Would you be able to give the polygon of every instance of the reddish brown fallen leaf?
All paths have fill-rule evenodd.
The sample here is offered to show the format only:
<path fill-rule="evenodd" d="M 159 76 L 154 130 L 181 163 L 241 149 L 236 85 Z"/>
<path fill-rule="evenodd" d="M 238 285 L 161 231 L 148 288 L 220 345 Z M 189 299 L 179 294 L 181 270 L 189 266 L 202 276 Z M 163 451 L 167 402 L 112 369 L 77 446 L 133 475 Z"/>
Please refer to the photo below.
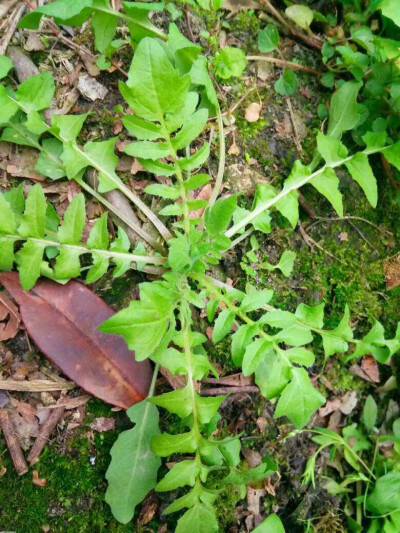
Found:
<path fill-rule="evenodd" d="M 46 486 L 47 482 L 48 481 L 44 478 L 39 478 L 38 472 L 37 470 L 33 470 L 32 475 L 32 483 L 35 485 L 43 487 Z"/>
<path fill-rule="evenodd" d="M 0 341 L 4 341 L 14 337 L 17 333 L 19 329 L 20 321 L 20 316 L 17 308 L 4 293 L 0 293 L 0 321 L 4 321 L 8 318 L 8 322 L 0 322 Z"/>
<path fill-rule="evenodd" d="M 88 392 L 109 403 L 126 409 L 146 397 L 151 382 L 152 372 L 149 361 L 135 362 L 134 353 L 128 349 L 122 337 L 102 333 L 96 328 L 115 312 L 98 296 L 82 284 L 73 280 L 64 286 L 48 280 L 39 280 L 34 289 L 25 292 L 21 287 L 17 273 L 0 273 L 0 281 L 19 305 L 22 319 L 28 333 L 46 357 L 61 369 L 64 374 Z"/>
<path fill-rule="evenodd" d="M 370 355 L 366 355 L 363 359 L 361 364 L 361 368 L 370 379 L 372 382 L 379 383 L 380 381 L 380 375 L 378 365 L 375 359 Z"/>

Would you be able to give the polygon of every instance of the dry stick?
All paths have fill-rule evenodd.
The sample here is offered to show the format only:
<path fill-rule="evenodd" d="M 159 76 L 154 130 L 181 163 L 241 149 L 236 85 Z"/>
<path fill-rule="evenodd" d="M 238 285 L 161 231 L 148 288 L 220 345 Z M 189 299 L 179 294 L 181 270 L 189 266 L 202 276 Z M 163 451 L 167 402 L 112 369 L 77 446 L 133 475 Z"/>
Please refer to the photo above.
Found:
<path fill-rule="evenodd" d="M 49 417 L 42 427 L 27 457 L 28 462 L 32 465 L 36 463 L 40 455 L 49 439 L 50 436 L 57 424 L 61 417 L 63 416 L 65 409 L 64 407 L 58 407 L 51 411 L 51 413 Z"/>
<path fill-rule="evenodd" d="M 19 0 L 2 0 L 2 4 L 0 6 L 0 19 L 2 19 L 7 13 Z"/>
<path fill-rule="evenodd" d="M 306 72 L 317 76 L 321 76 L 323 72 L 320 72 L 310 67 L 305 66 L 300 64 L 282 59 L 272 57 L 268 56 L 247 56 L 247 60 L 252 61 L 261 61 L 271 63 L 277 65 L 277 66 L 288 67 L 298 70 L 301 70 Z"/>
<path fill-rule="evenodd" d="M 21 4 L 15 8 L 10 18 L 10 19 L 7 31 L 3 37 L 0 43 L 0 55 L 4 55 L 6 51 L 10 41 L 14 33 L 19 21 L 21 18 L 25 10 L 25 5 Z"/>
<path fill-rule="evenodd" d="M 12 422 L 8 409 L 0 409 L 0 425 L 5 437 L 7 445 L 9 451 L 15 468 L 17 472 L 20 476 L 24 474 L 28 471 L 28 467 L 24 457 L 21 449 L 19 440 Z"/>
<path fill-rule="evenodd" d="M 0 379 L 0 391 L 4 390 L 26 392 L 42 392 L 64 390 L 69 390 L 75 388 L 75 384 L 71 382 L 56 381 L 50 380 L 26 380 L 22 381 L 18 380 L 4 380 Z"/>
<path fill-rule="evenodd" d="M 290 24 L 279 12 L 271 3 L 269 0 L 260 0 L 261 5 L 280 22 L 289 33 L 305 42 L 308 45 L 321 51 L 322 46 L 322 42 L 317 38 L 312 36 L 308 36 L 299 31 Z"/>
<path fill-rule="evenodd" d="M 400 188 L 400 183 L 395 180 L 397 179 L 394 178 L 392 170 L 387 160 L 383 154 L 381 154 L 381 163 L 384 171 L 390 183 L 390 184 L 395 191 L 396 192 L 398 192 Z"/>

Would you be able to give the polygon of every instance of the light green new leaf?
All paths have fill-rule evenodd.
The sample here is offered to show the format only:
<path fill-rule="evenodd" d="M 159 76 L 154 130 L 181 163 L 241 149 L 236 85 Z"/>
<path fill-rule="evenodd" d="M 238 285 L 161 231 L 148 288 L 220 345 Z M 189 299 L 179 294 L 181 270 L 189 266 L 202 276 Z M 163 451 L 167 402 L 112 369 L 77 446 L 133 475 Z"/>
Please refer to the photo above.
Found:
<path fill-rule="evenodd" d="M 57 139 L 53 138 L 49 138 L 42 141 L 43 150 L 40 153 L 37 161 L 35 165 L 35 170 L 41 174 L 52 179 L 59 179 L 66 176 L 65 168 L 61 158 L 63 151 L 63 144 Z"/>
<path fill-rule="evenodd" d="M 400 11 L 398 2 L 395 0 L 382 0 L 378 7 L 381 11 L 384 16 L 390 19 L 400 28 Z"/>
<path fill-rule="evenodd" d="M 294 262 L 296 258 L 296 253 L 292 251 L 285 250 L 281 256 L 279 261 L 277 265 L 271 265 L 268 261 L 264 262 L 259 265 L 260 268 L 265 268 L 269 270 L 274 270 L 279 269 L 285 277 L 289 277 L 293 270 Z"/>
<path fill-rule="evenodd" d="M 16 261 L 18 265 L 18 268 L 21 285 L 24 290 L 30 290 L 35 284 L 40 275 L 40 271 L 42 262 L 45 245 L 41 243 L 30 240 L 28 240 L 23 246 L 20 251 L 15 254 Z"/>
<path fill-rule="evenodd" d="M 164 7 L 164 3 L 148 2 L 150 3 L 139 2 L 123 1 L 122 5 L 126 13 L 129 17 L 128 27 L 130 32 L 131 37 L 136 43 L 145 37 L 163 36 L 159 29 L 152 24 L 149 19 L 149 11 L 161 11 Z"/>
<path fill-rule="evenodd" d="M 384 151 L 384 155 L 387 160 L 394 166 L 399 170 L 400 170 L 400 142 L 397 142 L 392 145 L 386 149 Z"/>
<path fill-rule="evenodd" d="M 261 523 L 253 530 L 253 533 L 285 533 L 285 530 L 281 520 L 276 514 L 271 514 Z"/>
<path fill-rule="evenodd" d="M 137 141 L 126 146 L 124 152 L 131 156 L 144 159 L 156 160 L 162 158 L 168 157 L 170 154 L 170 150 L 167 144 L 161 141 L 157 142 L 145 141 Z"/>
<path fill-rule="evenodd" d="M 208 232 L 213 235 L 214 234 L 223 233 L 226 229 L 236 208 L 237 203 L 237 199 L 236 195 L 231 195 L 230 197 L 218 199 L 211 208 L 207 208 L 205 214 L 205 225 Z"/>
<path fill-rule="evenodd" d="M 145 192 L 148 194 L 159 196 L 162 198 L 175 200 L 180 197 L 180 192 L 178 188 L 162 184 L 152 184 L 145 187 Z"/>
<path fill-rule="evenodd" d="M 210 506 L 203 503 L 198 502 L 183 515 L 178 521 L 175 533 L 218 533 L 219 529 L 214 509 Z"/>
<path fill-rule="evenodd" d="M 95 249 L 102 249 L 107 250 L 109 243 L 109 238 L 107 226 L 108 218 L 108 212 L 104 212 L 99 219 L 97 219 L 90 232 L 87 242 L 87 247 Z"/>
<path fill-rule="evenodd" d="M 172 66 L 162 45 L 156 39 L 144 38 L 137 47 L 129 72 L 127 84 L 120 84 L 121 93 L 131 108 L 142 118 L 152 121 L 164 122 L 164 118 L 167 113 L 173 114 L 181 109 L 190 85 L 190 76 L 180 77 L 178 71 Z"/>
<path fill-rule="evenodd" d="M 111 450 L 111 462 L 106 473 L 106 478 L 109 482 L 105 498 L 117 520 L 125 524 L 131 520 L 134 514 L 136 506 L 142 501 L 149 491 L 156 486 L 158 470 L 161 464 L 161 460 L 151 452 L 150 445 L 151 439 L 159 433 L 159 420 L 157 408 L 145 400 L 127 409 L 127 413 L 131 420 L 136 424 L 134 428 L 120 433 Z"/>
<path fill-rule="evenodd" d="M 324 135 L 320 132 L 318 132 L 317 139 L 317 147 L 320 154 L 327 164 L 331 164 L 340 161 L 346 157 L 348 153 L 347 148 L 336 138 Z"/>
<path fill-rule="evenodd" d="M 181 129 L 172 140 L 172 144 L 175 150 L 178 150 L 189 146 L 191 142 L 195 140 L 200 134 L 203 130 L 207 122 L 208 117 L 208 113 L 207 109 L 200 109 L 191 116 Z"/>
<path fill-rule="evenodd" d="M 202 147 L 193 154 L 188 157 L 183 157 L 185 158 L 178 159 L 178 163 L 182 170 L 191 171 L 200 168 L 207 160 L 209 156 L 210 152 L 210 148 L 209 143 L 205 143 Z"/>
<path fill-rule="evenodd" d="M 97 281 L 107 272 L 109 265 L 109 258 L 99 253 L 93 252 L 92 256 L 93 264 L 88 271 L 85 282 L 89 284 Z"/>
<path fill-rule="evenodd" d="M 323 328 L 324 310 L 324 302 L 316 306 L 309 306 L 305 304 L 301 303 L 296 310 L 295 316 L 301 321 L 308 326 L 319 329 Z"/>
<path fill-rule="evenodd" d="M 162 287 L 161 283 L 154 282 L 150 284 L 152 293 L 148 295 L 144 292 L 146 284 L 141 284 L 141 295 L 142 299 L 138 301 L 131 301 L 128 307 L 118 312 L 102 324 L 99 328 L 101 332 L 116 334 L 123 336 L 129 347 L 136 352 L 135 356 L 137 360 L 142 360 L 150 356 L 158 346 L 163 338 L 167 329 L 169 323 L 170 317 L 174 310 L 174 302 L 161 294 Z"/>
<path fill-rule="evenodd" d="M 271 349 L 266 352 L 264 357 L 260 361 L 255 371 L 254 376 L 255 382 L 258 386 L 262 395 L 268 399 L 271 399 L 277 397 L 287 385 L 290 379 L 291 373 L 290 375 L 291 365 L 287 361 L 272 349 Z"/>
<path fill-rule="evenodd" d="M 125 253 L 130 251 L 130 242 L 128 237 L 124 229 L 118 226 L 118 231 L 117 238 L 113 240 L 110 246 L 110 251 L 119 252 Z M 117 265 L 113 273 L 113 277 L 118 277 L 124 274 L 128 270 L 129 270 L 131 265 L 131 261 L 126 259 L 120 258 L 114 258 L 114 263 Z"/>
<path fill-rule="evenodd" d="M 10 204 L 6 199 L 4 195 L 0 193 L 0 233 L 11 234 L 16 233 L 17 226 L 16 219 Z"/>
<path fill-rule="evenodd" d="M 295 324 L 296 320 L 295 315 L 287 311 L 277 310 L 266 313 L 259 319 L 259 323 L 267 324 L 273 327 L 282 328 L 287 328 Z"/>
<path fill-rule="evenodd" d="M 365 426 L 367 430 L 372 430 L 376 425 L 377 418 L 378 408 L 373 396 L 368 395 L 365 402 L 362 413 L 362 418 Z"/>
<path fill-rule="evenodd" d="M 238 327 L 236 332 L 232 335 L 231 354 L 233 363 L 237 366 L 241 366 L 242 364 L 244 354 L 247 347 L 252 341 L 257 329 L 256 327 L 252 325 L 245 324 Z"/>
<path fill-rule="evenodd" d="M 262 338 L 258 338 L 246 347 L 243 359 L 242 369 L 244 376 L 248 376 L 255 372 L 261 360 L 266 357 L 271 348 L 271 343 Z"/>
<path fill-rule="evenodd" d="M 314 16 L 313 11 L 306 5 L 295 4 L 286 8 L 285 13 L 287 17 L 295 22 L 299 26 L 304 30 L 308 30 L 313 20 Z"/>
<path fill-rule="evenodd" d="M 115 35 L 118 22 L 118 17 L 113 13 L 108 13 L 104 11 L 96 10 L 92 17 L 92 27 L 94 32 L 96 49 L 103 53 L 105 53 Z M 96 0 L 96 4 L 106 10 L 109 9 L 109 0 Z"/>
<path fill-rule="evenodd" d="M 141 140 L 146 140 L 150 141 L 160 139 L 158 138 L 163 138 L 162 129 L 160 125 L 152 123 L 135 115 L 127 115 L 122 118 L 123 125 L 128 129 L 128 131 L 132 134 Z"/>
<path fill-rule="evenodd" d="M 191 259 L 189 254 L 190 250 L 190 246 L 187 237 L 180 233 L 176 238 L 170 239 L 169 242 L 168 263 L 171 269 L 175 271 L 179 271 L 191 264 Z"/>
<path fill-rule="evenodd" d="M 62 226 L 58 229 L 58 238 L 61 243 L 66 244 L 79 244 L 81 240 L 86 217 L 85 206 L 85 202 L 83 194 L 79 192 L 72 200 L 64 214 L 64 218 Z"/>
<path fill-rule="evenodd" d="M 288 220 L 293 228 L 295 228 L 298 222 L 299 217 L 299 213 L 298 192 L 295 190 L 293 190 L 275 204 L 275 208 Z"/>
<path fill-rule="evenodd" d="M 170 412 L 178 415 L 182 419 L 187 417 L 192 411 L 192 407 L 190 399 L 190 392 L 187 386 L 182 389 L 179 389 L 154 397 L 147 399 L 153 404 L 166 409 Z"/>
<path fill-rule="evenodd" d="M 273 337 L 279 342 L 283 342 L 289 345 L 297 347 L 305 345 L 313 341 L 313 337 L 311 331 L 307 327 L 296 324 L 285 328 Z"/>
<path fill-rule="evenodd" d="M 394 471 L 384 475 L 378 479 L 370 495 L 368 496 L 366 504 L 367 509 L 377 516 L 383 515 L 398 511 L 400 508 L 400 472 Z"/>
<path fill-rule="evenodd" d="M 353 332 L 349 324 L 350 318 L 350 313 L 349 308 L 346 303 L 344 315 L 338 326 L 331 330 L 321 333 L 325 356 L 326 358 L 336 353 L 345 353 L 348 349 L 348 343 L 346 342 L 353 338 Z"/>
<path fill-rule="evenodd" d="M 75 142 L 77 137 L 80 132 L 85 121 L 89 113 L 79 115 L 60 115 L 54 114 L 52 118 L 52 123 L 51 130 L 60 135 L 63 141 L 70 141 Z"/>
<path fill-rule="evenodd" d="M 292 349 L 285 350 L 284 355 L 291 362 L 295 362 L 301 365 L 308 367 L 312 366 L 314 364 L 315 358 L 314 354 L 311 351 L 301 347 L 291 348 Z"/>
<path fill-rule="evenodd" d="M 264 289 L 259 291 L 255 290 L 252 291 L 247 294 L 242 301 L 240 307 L 240 311 L 247 313 L 255 310 L 260 309 L 270 302 L 274 294 L 273 290 Z"/>
<path fill-rule="evenodd" d="M 370 204 L 375 208 L 378 200 L 378 192 L 376 179 L 368 160 L 368 157 L 365 153 L 359 152 L 354 155 L 350 161 L 345 164 L 352 177 L 360 186 L 363 190 Z"/>
<path fill-rule="evenodd" d="M 13 64 L 11 60 L 6 56 L 2 55 L 0 55 L 0 79 L 2 79 L 7 76 L 8 72 L 13 68 Z"/>
<path fill-rule="evenodd" d="M 215 323 L 212 334 L 212 342 L 215 344 L 219 342 L 223 339 L 230 333 L 235 317 L 235 313 L 229 309 L 225 309 L 220 312 Z"/>
<path fill-rule="evenodd" d="M 26 200 L 25 209 L 19 228 L 19 234 L 24 238 L 28 237 L 43 238 L 45 227 L 46 205 L 46 199 L 42 188 L 39 184 L 35 184 L 31 189 Z"/>
<path fill-rule="evenodd" d="M 222 402 L 225 400 L 226 396 L 208 397 L 203 397 L 196 393 L 195 401 L 196 403 L 197 415 L 201 424 L 208 424 L 217 412 Z"/>
<path fill-rule="evenodd" d="M 320 193 L 327 198 L 339 216 L 339 217 L 343 217 L 343 203 L 342 196 L 339 190 L 339 180 L 336 175 L 333 169 L 328 167 L 319 175 L 313 178 L 310 182 Z"/>
<path fill-rule="evenodd" d="M 331 99 L 330 106 L 328 127 L 327 134 L 332 137 L 339 139 L 345 131 L 353 129 L 357 124 L 359 120 L 359 113 L 357 105 L 357 97 L 362 84 L 361 82 L 349 81 L 351 82 L 345 82 L 333 95 Z"/>
<path fill-rule="evenodd" d="M 29 77 L 28 79 L 19 86 L 16 92 L 16 100 L 26 109 L 33 111 L 39 111 L 48 108 L 54 95 L 55 89 L 54 81 L 51 72 L 45 72 L 34 76 Z"/>
<path fill-rule="evenodd" d="M 16 240 L 9 238 L 0 236 L 0 271 L 8 271 L 12 270 L 15 259 L 14 252 L 14 244 Z"/>
<path fill-rule="evenodd" d="M 224 46 L 215 56 L 214 64 L 215 74 L 221 79 L 228 79 L 232 77 L 240 77 L 243 73 L 247 65 L 247 61 L 245 53 L 243 50 L 229 46 Z"/>
<path fill-rule="evenodd" d="M 279 34 L 277 29 L 274 24 L 268 24 L 265 28 L 260 30 L 258 34 L 258 45 L 260 52 L 265 53 L 271 52 L 278 46 L 279 42 Z"/>
<path fill-rule="evenodd" d="M 166 457 L 171 455 L 174 453 L 190 453 L 195 451 L 197 447 L 197 440 L 193 430 L 192 431 L 185 433 L 173 435 L 166 433 L 154 436 L 151 442 L 151 448 L 153 452 L 162 457 Z"/>
<path fill-rule="evenodd" d="M 122 182 L 115 172 L 115 169 L 118 163 L 118 157 L 114 154 L 114 149 L 116 138 L 112 138 L 106 141 L 92 142 L 85 143 L 84 152 L 86 156 L 86 165 L 91 165 L 100 170 L 98 175 L 99 183 L 99 193 L 108 192 L 116 188 L 116 184 Z"/>
<path fill-rule="evenodd" d="M 175 464 L 165 476 L 156 486 L 156 492 L 170 491 L 187 485 L 194 486 L 197 477 L 200 469 L 196 461 L 191 461 L 185 460 Z"/>
<path fill-rule="evenodd" d="M 292 378 L 289 384 L 285 388 L 282 393 L 276 407 L 274 418 L 278 418 L 282 416 L 287 416 L 294 425 L 298 428 L 303 427 L 308 421 L 312 413 L 318 408 L 325 403 L 325 399 L 313 386 L 306 371 L 302 368 L 292 368 L 291 375 Z"/>
<path fill-rule="evenodd" d="M 80 276 L 80 257 L 82 254 L 82 250 L 71 248 L 62 247 L 59 254 L 56 259 L 56 263 L 54 271 L 58 279 L 66 279 Z"/>
<path fill-rule="evenodd" d="M 298 87 L 298 82 L 296 74 L 290 70 L 286 70 L 280 78 L 275 82 L 274 87 L 275 91 L 279 94 L 283 96 L 289 96 L 296 92 Z"/>

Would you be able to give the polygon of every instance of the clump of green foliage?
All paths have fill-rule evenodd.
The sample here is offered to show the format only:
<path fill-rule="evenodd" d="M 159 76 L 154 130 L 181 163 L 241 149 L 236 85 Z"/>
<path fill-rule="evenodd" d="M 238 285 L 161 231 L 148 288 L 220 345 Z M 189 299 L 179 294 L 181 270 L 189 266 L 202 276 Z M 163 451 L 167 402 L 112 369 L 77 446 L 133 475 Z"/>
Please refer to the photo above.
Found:
<path fill-rule="evenodd" d="M 132 268 L 160 274 L 160 279 L 140 284 L 140 297 L 100 326 L 101 332 L 122 335 L 138 360 L 150 358 L 157 368 L 161 364 L 173 374 L 186 376 L 185 388 L 154 397 L 154 380 L 147 400 L 130 408 L 127 412 L 136 427 L 121 434 L 113 447 L 106 498 L 118 520 L 125 523 L 132 519 L 136 507 L 151 489 L 163 492 L 189 486 L 188 492 L 171 503 L 164 514 L 186 510 L 178 521 L 176 531 L 219 531 L 213 504 L 223 486 L 236 485 L 242 492 L 246 484 L 263 479 L 277 469 L 269 458 L 254 469 L 240 470 L 240 436 L 218 437 L 219 408 L 225 397 L 202 397 L 193 384 L 216 372 L 207 354 L 205 334 L 196 330 L 194 315 L 204 309 L 213 328 L 212 343 L 219 343 L 232 333 L 232 362 L 243 369 L 244 376 L 253 374 L 263 396 L 276 400 L 275 417 L 286 416 L 298 428 L 305 426 L 313 412 L 325 402 L 324 396 L 312 385 L 307 370 L 314 364 L 315 356 L 310 348 L 316 334 L 321 338 L 326 359 L 336 353 L 349 353 L 349 358 L 371 353 L 382 364 L 400 348 L 400 326 L 394 339 L 385 339 L 384 328 L 378 321 L 362 339 L 354 338 L 347 305 L 340 323 L 333 329 L 324 329 L 324 304 L 311 306 L 301 303 L 294 313 L 272 306 L 274 291 L 247 284 L 245 291 L 237 290 L 213 278 L 212 272 L 225 253 L 253 231 L 270 234 L 276 211 L 296 227 L 299 218 L 298 189 L 309 184 L 329 201 L 340 217 L 344 212 L 336 169 L 346 168 L 374 208 L 378 201 L 376 181 L 368 157 L 380 153 L 400 171 L 400 142 L 394 143 L 385 131 L 368 131 L 362 136 L 363 150 L 354 152 L 341 143 L 341 136 L 358 125 L 361 113 L 356 100 L 361 86 L 357 81 L 345 81 L 331 98 L 327 134 L 317 134 L 317 152 L 310 166 L 296 161 L 281 190 L 267 184 L 259 185 L 251 210 L 237 206 L 237 193 L 219 198 L 225 159 L 223 127 L 218 100 L 201 49 L 185 38 L 172 23 L 167 36 L 148 21 L 148 12 L 155 4 L 124 3 L 125 14 L 115 13 L 105 1 L 84 0 L 74 3 L 74 12 L 65 12 L 68 0 L 59 0 L 40 8 L 22 21 L 26 27 L 36 26 L 42 15 L 50 15 L 64 23 L 80 24 L 91 16 L 98 50 L 108 54 L 119 18 L 126 19 L 136 46 L 126 83 L 120 83 L 120 91 L 130 110 L 123 118 L 123 125 L 135 140 L 124 149 L 155 176 L 170 176 L 172 185 L 153 183 L 144 192 L 161 198 L 164 207 L 156 214 L 122 182 L 116 171 L 115 139 L 87 143 L 82 147 L 76 142 L 87 115 L 54 116 L 50 125 L 44 120 L 43 110 L 50 105 L 55 86 L 50 74 L 43 73 L 28 79 L 14 91 L 9 86 L 0 86 L 2 140 L 35 147 L 40 153 L 35 169 L 51 179 L 71 178 L 112 212 L 116 209 L 102 195 L 117 188 L 153 223 L 160 236 L 156 238 L 127 221 L 153 252 L 146 252 L 143 246 L 132 251 L 125 232 L 119 227 L 117 238 L 110 243 L 105 214 L 96 223 L 86 243 L 81 242 L 85 215 L 83 194 L 74 198 L 65 214 L 62 225 L 39 185 L 34 186 L 25 200 L 21 187 L 0 196 L 0 269 L 11 270 L 16 262 L 23 287 L 29 290 L 41 274 L 61 282 L 82 275 L 81 258 L 93 263 L 86 275 L 86 283 L 99 279 L 115 263 L 114 277 Z M 217 117 L 220 139 L 219 170 L 210 200 L 192 200 L 190 192 L 210 182 L 210 175 L 199 171 L 209 157 L 209 144 L 200 140 L 208 118 Z M 159 433 L 158 406 L 178 416 L 186 430 L 181 433 Z M 228 53 L 215 64 L 224 77 L 240 74 L 246 63 L 230 65 L 236 53 Z M 160 458 L 181 455 L 192 457 L 177 462 L 161 480 L 157 480 Z M 100 185 L 97 192 L 84 180 L 86 168 L 97 169 Z M 3 56 L 0 60 L 0 75 L 5 79 L 13 64 Z M 273 515 L 267 519 L 279 531 L 278 519 Z M 205 213 L 198 219 L 191 215 L 202 207 Z M 168 228 L 157 216 L 168 216 Z M 215 488 L 214 472 L 219 473 L 219 485 Z M 286 272 L 285 260 L 277 266 Z M 102 34 L 106 21 L 110 32 Z M 277 268 L 266 262 L 265 268 Z"/>

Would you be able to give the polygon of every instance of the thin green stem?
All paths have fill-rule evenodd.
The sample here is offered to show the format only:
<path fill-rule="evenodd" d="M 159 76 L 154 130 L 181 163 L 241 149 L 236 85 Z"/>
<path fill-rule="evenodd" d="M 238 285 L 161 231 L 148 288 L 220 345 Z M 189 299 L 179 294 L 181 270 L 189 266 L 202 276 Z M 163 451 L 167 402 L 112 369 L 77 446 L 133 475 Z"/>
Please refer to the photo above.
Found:
<path fill-rule="evenodd" d="M 9 235 L 2 235 L 2 238 L 10 239 L 14 241 L 21 240 L 31 241 L 46 246 L 53 246 L 59 248 L 63 248 L 78 251 L 82 254 L 88 253 L 91 254 L 95 253 L 112 259 L 121 259 L 133 262 L 139 262 L 151 264 L 161 264 L 165 263 L 166 257 L 147 256 L 101 249 L 91 248 L 81 245 L 64 244 L 57 241 L 30 237 L 26 238 L 22 238 L 21 236 L 11 234 Z"/>
<path fill-rule="evenodd" d="M 224 176 L 226 152 L 226 147 L 224 129 L 222 115 L 219 105 L 217 111 L 217 115 L 219 142 L 219 159 L 218 170 L 214 188 L 210 197 L 209 204 L 210 208 L 214 204 L 219 195 Z"/>
<path fill-rule="evenodd" d="M 244 217 L 237 223 L 233 225 L 230 229 L 225 232 L 225 235 L 229 238 L 231 237 L 254 220 L 259 215 L 270 208 L 284 198 L 293 191 L 297 190 L 312 180 L 312 179 L 321 175 L 329 168 L 333 169 L 339 167 L 353 159 L 354 154 L 334 163 L 326 164 L 322 167 L 309 175 L 287 187 L 285 187 L 273 198 L 265 202 L 259 204 L 254 210 Z M 382 147 L 384 148 L 368 149 L 358 153 L 369 155 L 383 151 L 390 147 Z"/>

